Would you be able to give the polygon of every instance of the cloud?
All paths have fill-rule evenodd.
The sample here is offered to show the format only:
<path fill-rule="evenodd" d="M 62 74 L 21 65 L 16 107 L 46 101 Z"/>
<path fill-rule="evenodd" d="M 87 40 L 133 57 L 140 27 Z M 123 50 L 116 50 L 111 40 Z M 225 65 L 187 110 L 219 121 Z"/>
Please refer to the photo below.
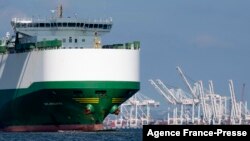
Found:
<path fill-rule="evenodd" d="M 219 39 L 214 36 L 209 35 L 205 34 L 200 34 L 202 35 L 195 36 L 195 37 L 191 39 L 191 44 L 192 44 L 196 47 L 203 48 L 205 48 L 210 47 L 208 48 L 215 47 L 232 47 L 232 43 L 225 41 L 221 39 Z"/>
<path fill-rule="evenodd" d="M 197 47 L 210 47 L 214 45 L 218 42 L 214 37 L 207 35 L 200 35 L 195 37 L 193 37 L 195 38 L 190 41 Z"/>

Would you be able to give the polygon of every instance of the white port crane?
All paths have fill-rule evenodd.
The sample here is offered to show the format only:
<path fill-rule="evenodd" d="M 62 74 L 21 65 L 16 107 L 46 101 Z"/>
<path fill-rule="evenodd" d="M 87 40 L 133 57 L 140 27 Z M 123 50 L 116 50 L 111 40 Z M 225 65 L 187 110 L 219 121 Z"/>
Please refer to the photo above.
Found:
<path fill-rule="evenodd" d="M 164 92 L 151 78 L 149 81 L 151 84 L 152 85 L 153 85 L 156 90 L 162 95 L 163 95 L 168 102 L 174 105 L 176 105 L 176 102 L 174 98 Z"/>
<path fill-rule="evenodd" d="M 155 89 L 162 95 L 166 98 L 169 103 L 172 104 L 171 106 L 173 110 L 173 115 L 172 113 L 173 118 L 169 119 L 170 117 L 170 115 L 168 115 L 168 123 L 179 124 L 181 123 L 182 124 L 184 120 L 187 123 L 194 123 L 195 117 L 195 105 L 199 103 L 199 99 L 194 99 L 192 95 L 191 96 L 180 89 L 168 88 L 160 79 L 156 79 L 156 81 L 152 80 L 149 80 L 154 87 L 158 89 Z M 169 99 L 171 99 L 171 102 L 169 102 Z M 200 108 L 199 105 L 198 108 Z M 160 89 L 161 91 L 158 90 Z M 200 114 L 199 112 L 198 115 Z"/>
<path fill-rule="evenodd" d="M 179 66 L 176 67 L 177 71 L 183 79 L 184 82 L 187 86 L 194 98 L 197 98 L 196 91 L 197 90 L 191 87 L 193 86 L 191 86 L 183 72 Z"/>
<path fill-rule="evenodd" d="M 180 104 L 181 103 L 182 103 L 180 99 L 178 99 L 172 91 L 168 88 L 167 87 L 160 79 L 157 79 L 156 82 L 161 86 L 165 93 L 163 94 L 169 94 L 170 96 L 175 102 Z"/>
<path fill-rule="evenodd" d="M 199 102 L 199 99 L 196 99 L 190 98 L 183 92 L 177 91 L 179 90 L 169 89 L 160 79 L 156 79 L 157 84 L 159 84 L 158 88 L 159 87 L 161 87 L 165 93 L 165 94 L 169 94 L 172 99 L 176 101 L 175 102 L 178 104 L 189 105 L 195 104 Z"/>
<path fill-rule="evenodd" d="M 150 107 L 155 107 L 159 106 L 160 103 L 140 93 L 136 93 L 136 94 L 120 105 L 120 110 L 121 110 L 119 115 L 109 115 L 106 119 L 104 123 L 108 123 L 107 124 L 106 128 L 142 128 L 143 125 L 145 125 L 149 124 L 152 120 L 151 114 L 150 111 Z M 109 127 L 109 124 L 111 124 L 106 122 L 112 122 L 114 125 L 114 127 Z"/>
<path fill-rule="evenodd" d="M 169 88 L 159 79 L 154 80 L 150 79 L 149 81 L 160 94 L 164 96 L 167 101 L 169 108 L 168 106 L 167 121 L 168 124 L 185 124 L 183 123 L 201 124 L 250 124 L 250 112 L 247 107 L 247 102 L 244 102 L 242 98 L 241 101 L 237 101 L 234 88 L 233 81 L 229 79 L 229 84 L 230 96 L 223 96 L 216 93 L 214 87 L 212 79 L 208 81 L 208 88 L 204 87 L 202 80 L 195 82 L 192 86 L 188 81 L 188 80 L 180 68 L 181 67 L 177 67 L 177 70 L 184 82 L 188 86 L 189 93 L 184 92 L 182 89 Z M 244 86 L 243 84 L 242 97 L 244 92 Z"/>
<path fill-rule="evenodd" d="M 231 124 L 237 124 L 237 121 L 240 125 L 241 121 L 241 106 L 240 108 L 241 104 L 239 103 L 237 103 L 235 95 L 234 85 L 232 80 L 229 80 L 229 86 L 231 97 L 231 111 L 230 120 Z"/>

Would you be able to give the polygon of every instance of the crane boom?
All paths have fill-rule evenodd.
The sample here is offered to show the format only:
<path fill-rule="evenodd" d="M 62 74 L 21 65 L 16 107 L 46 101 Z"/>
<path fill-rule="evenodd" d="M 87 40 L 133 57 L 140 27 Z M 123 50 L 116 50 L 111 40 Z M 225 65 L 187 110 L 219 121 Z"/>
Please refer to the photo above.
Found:
<path fill-rule="evenodd" d="M 159 79 L 156 80 L 156 81 L 163 89 L 165 91 L 178 103 L 180 103 L 182 102 L 178 99 L 176 97 L 170 90 L 171 89 L 167 88 L 166 84 L 165 86 L 164 83 Z"/>
<path fill-rule="evenodd" d="M 170 103 L 175 105 L 177 103 L 173 100 L 172 99 L 172 98 L 165 94 L 165 93 L 155 82 L 151 79 L 148 81 L 152 84 L 150 85 L 153 85 L 156 90 L 165 97 L 168 102 L 170 102 Z"/>
<path fill-rule="evenodd" d="M 194 90 L 193 89 L 188 81 L 186 77 L 179 66 L 176 67 L 176 68 L 178 72 L 182 78 L 184 82 L 184 84 L 185 82 L 187 86 L 194 98 L 198 98 L 197 97 Z"/>

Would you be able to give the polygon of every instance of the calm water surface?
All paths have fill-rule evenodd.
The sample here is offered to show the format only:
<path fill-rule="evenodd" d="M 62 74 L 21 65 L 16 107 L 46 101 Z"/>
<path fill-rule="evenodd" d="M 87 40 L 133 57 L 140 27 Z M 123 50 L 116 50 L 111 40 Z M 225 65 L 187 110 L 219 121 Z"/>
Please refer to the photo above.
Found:
<path fill-rule="evenodd" d="M 142 129 L 129 129 L 125 130 L 116 130 L 110 131 L 90 132 L 68 131 L 64 132 L 26 132 L 22 133 L 4 132 L 0 132 L 0 141 L 141 141 L 142 139 Z"/>

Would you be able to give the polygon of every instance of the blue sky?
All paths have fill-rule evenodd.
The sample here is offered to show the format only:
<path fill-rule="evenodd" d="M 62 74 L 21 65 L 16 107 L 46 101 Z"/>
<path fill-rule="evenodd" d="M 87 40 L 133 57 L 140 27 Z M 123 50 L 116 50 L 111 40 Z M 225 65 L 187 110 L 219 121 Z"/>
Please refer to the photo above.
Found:
<path fill-rule="evenodd" d="M 165 102 L 162 96 L 160 96 L 148 82 L 148 79 L 152 79 L 160 78 L 166 83 L 187 90 L 176 70 L 176 66 L 181 66 L 184 71 L 194 80 L 203 80 L 206 86 L 208 80 L 213 80 L 215 87 L 215 91 L 223 95 L 229 95 L 228 80 L 231 79 L 234 81 L 237 98 L 241 98 L 241 89 L 244 82 L 246 86 L 244 99 L 250 102 L 250 98 L 249 94 L 250 90 L 250 15 L 250 1 L 246 0 L 159 0 L 155 1 L 137 0 L 61 0 L 64 6 L 64 16 L 74 16 L 75 14 L 80 18 L 94 18 L 112 17 L 114 22 L 113 28 L 111 32 L 103 37 L 103 43 L 120 43 L 137 40 L 141 41 L 141 92 L 146 95 L 156 99 L 163 104 Z M 49 10 L 55 9 L 59 0 L 27 0 L 20 2 L 16 0 L 0 0 L 0 35 L 2 36 L 8 31 L 12 31 L 9 25 L 11 17 L 18 16 L 50 16 Z"/>

